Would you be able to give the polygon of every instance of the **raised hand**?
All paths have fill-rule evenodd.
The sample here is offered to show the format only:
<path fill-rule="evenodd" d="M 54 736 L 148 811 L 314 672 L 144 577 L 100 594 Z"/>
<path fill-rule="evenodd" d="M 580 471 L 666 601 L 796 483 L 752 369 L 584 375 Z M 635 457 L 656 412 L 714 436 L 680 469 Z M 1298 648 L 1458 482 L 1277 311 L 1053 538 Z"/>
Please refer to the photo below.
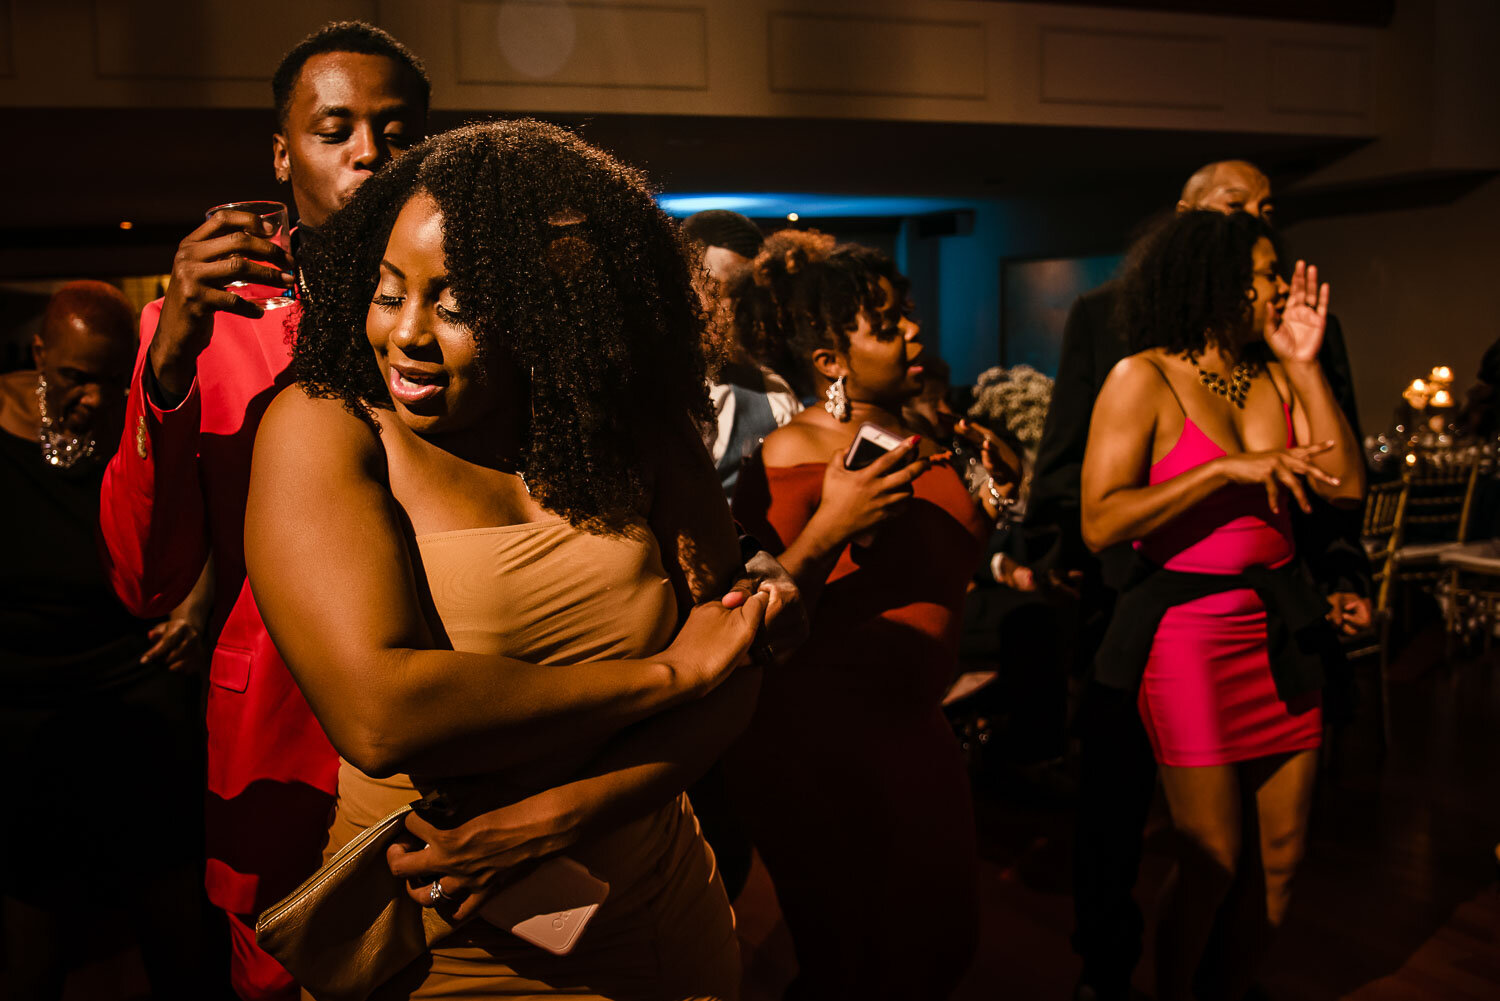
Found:
<path fill-rule="evenodd" d="M 1326 282 L 1319 286 L 1317 268 L 1299 260 L 1296 265 L 1289 289 L 1288 299 L 1277 322 L 1275 311 L 1268 311 L 1264 339 L 1283 363 L 1310 363 L 1317 358 L 1327 321 L 1330 286 Z"/>
<path fill-rule="evenodd" d="M 953 429 L 957 435 L 980 447 L 982 465 L 999 486 L 1010 483 L 1019 483 L 1022 472 L 1022 460 L 1001 437 L 987 427 L 962 418 Z"/>
<path fill-rule="evenodd" d="M 211 339 L 215 314 L 222 311 L 257 319 L 265 310 L 226 288 L 235 281 L 285 287 L 293 282 L 293 262 L 287 251 L 272 241 L 273 230 L 251 211 L 219 210 L 180 242 L 149 357 L 158 380 L 165 389 L 179 396 L 187 393 L 196 370 L 196 359 Z"/>

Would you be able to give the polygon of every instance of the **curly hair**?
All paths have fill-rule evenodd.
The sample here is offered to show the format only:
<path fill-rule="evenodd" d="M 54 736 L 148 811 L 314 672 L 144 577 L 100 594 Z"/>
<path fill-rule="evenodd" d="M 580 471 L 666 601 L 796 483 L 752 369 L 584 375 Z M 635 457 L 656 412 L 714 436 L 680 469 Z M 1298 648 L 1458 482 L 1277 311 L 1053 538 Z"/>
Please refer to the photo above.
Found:
<path fill-rule="evenodd" d="M 892 315 L 905 315 L 910 309 L 910 279 L 898 270 L 894 260 L 882 251 L 863 245 L 850 243 L 841 245 L 835 251 L 835 257 L 846 257 L 877 279 L 885 279 L 892 287 L 894 294 L 890 307 Z M 879 310 L 887 305 L 882 301 L 878 301 L 875 308 Z"/>
<path fill-rule="evenodd" d="M 877 313 L 885 304 L 877 282 L 880 275 L 872 266 L 879 252 L 851 245 L 837 246 L 833 237 L 813 230 L 782 230 L 767 238 L 765 245 L 750 267 L 733 282 L 728 291 L 735 327 L 742 343 L 756 361 L 782 375 L 803 397 L 815 393 L 812 354 L 818 349 L 849 350 L 849 333 L 856 328 L 861 312 Z"/>
<path fill-rule="evenodd" d="M 365 321 L 389 234 L 400 209 L 419 192 L 431 196 L 443 216 L 443 248 L 449 283 L 475 344 L 481 368 L 512 364 L 531 400 L 519 410 L 531 414 L 520 469 L 536 500 L 576 525 L 608 529 L 647 505 L 649 498 L 645 450 L 652 438 L 690 418 L 711 421 L 700 340 L 704 319 L 676 227 L 658 207 L 642 175 L 561 128 L 532 119 L 471 125 L 431 138 L 395 159 L 328 220 L 299 256 L 308 290 L 293 353 L 292 374 L 312 395 L 341 400 L 349 410 L 374 424 L 371 408 L 393 408 L 365 334 Z"/>
<path fill-rule="evenodd" d="M 1262 361 L 1265 353 L 1254 346 L 1255 332 L 1250 330 L 1253 314 L 1253 248 L 1262 237 L 1277 243 L 1276 235 L 1264 221 L 1242 212 L 1191 211 L 1172 214 L 1150 229 L 1129 251 L 1123 275 L 1118 319 L 1133 352 L 1156 348 L 1197 358 L 1211 343 L 1226 353 L 1254 362 Z"/>
<path fill-rule="evenodd" d="M 334 52 L 344 52 L 385 56 L 400 65 L 409 77 L 424 114 L 429 110 L 431 85 L 429 77 L 421 60 L 393 36 L 379 28 L 361 21 L 339 21 L 326 24 L 307 36 L 283 56 L 272 76 L 272 92 L 278 127 L 285 127 L 292 91 L 304 65 L 314 56 Z"/>

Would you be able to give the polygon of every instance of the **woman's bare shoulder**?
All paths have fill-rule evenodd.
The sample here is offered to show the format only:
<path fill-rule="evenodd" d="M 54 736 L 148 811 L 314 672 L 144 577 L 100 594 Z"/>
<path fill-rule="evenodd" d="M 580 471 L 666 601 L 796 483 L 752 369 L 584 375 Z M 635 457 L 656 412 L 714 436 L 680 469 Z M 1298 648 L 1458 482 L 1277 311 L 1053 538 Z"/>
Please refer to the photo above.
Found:
<path fill-rule="evenodd" d="M 765 465 L 775 467 L 791 466 L 806 463 L 826 463 L 836 444 L 817 412 L 810 409 L 801 412 L 780 428 L 768 435 L 763 441 L 761 456 Z"/>
<path fill-rule="evenodd" d="M 1166 385 L 1164 367 L 1170 363 L 1162 352 L 1153 348 L 1130 355 L 1117 362 L 1108 375 L 1099 393 L 1102 399 L 1106 393 L 1113 395 L 1131 395 L 1143 393 L 1153 393 Z"/>
<path fill-rule="evenodd" d="M 367 421 L 354 413 L 340 400 L 310 394 L 302 384 L 295 383 L 282 390 L 271 402 L 261 420 L 256 437 L 256 449 L 317 457 L 322 461 L 343 457 L 363 461 L 384 457 L 374 421 L 379 421 L 374 415 Z"/>

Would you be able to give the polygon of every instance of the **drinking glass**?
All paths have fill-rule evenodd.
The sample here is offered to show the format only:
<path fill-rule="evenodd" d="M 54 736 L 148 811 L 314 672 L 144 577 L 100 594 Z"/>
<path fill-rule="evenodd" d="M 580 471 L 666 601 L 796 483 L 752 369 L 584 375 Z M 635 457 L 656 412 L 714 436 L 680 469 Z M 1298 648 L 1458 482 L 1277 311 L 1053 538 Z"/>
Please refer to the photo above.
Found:
<path fill-rule="evenodd" d="M 218 211 L 230 210 L 254 213 L 274 228 L 269 237 L 270 241 L 290 253 L 289 217 L 287 205 L 274 201 L 244 201 L 221 204 L 209 209 L 205 214 L 206 219 Z M 290 290 L 283 294 L 267 297 L 240 294 L 246 299 L 259 305 L 267 311 L 292 305 L 296 301 Z M 228 288 L 237 290 L 262 283 L 254 283 L 237 281 L 229 283 Z"/>

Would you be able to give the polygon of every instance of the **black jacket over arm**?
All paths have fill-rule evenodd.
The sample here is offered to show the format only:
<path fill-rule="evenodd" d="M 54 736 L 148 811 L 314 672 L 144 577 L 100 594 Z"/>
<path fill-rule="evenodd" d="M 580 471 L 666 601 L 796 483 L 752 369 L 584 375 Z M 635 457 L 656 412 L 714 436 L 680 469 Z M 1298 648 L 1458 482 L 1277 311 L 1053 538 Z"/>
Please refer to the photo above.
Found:
<path fill-rule="evenodd" d="M 1371 568 L 1361 540 L 1362 519 L 1359 508 L 1341 509 L 1310 493 L 1312 512 L 1306 515 L 1294 508 L 1293 527 L 1298 550 L 1303 556 L 1314 578 L 1326 592 L 1350 592 L 1365 596 L 1370 594 Z M 1357 441 L 1363 441 L 1355 400 L 1352 375 L 1341 325 L 1336 317 L 1330 314 L 1319 354 L 1319 361 L 1339 406 L 1345 415 Z"/>

